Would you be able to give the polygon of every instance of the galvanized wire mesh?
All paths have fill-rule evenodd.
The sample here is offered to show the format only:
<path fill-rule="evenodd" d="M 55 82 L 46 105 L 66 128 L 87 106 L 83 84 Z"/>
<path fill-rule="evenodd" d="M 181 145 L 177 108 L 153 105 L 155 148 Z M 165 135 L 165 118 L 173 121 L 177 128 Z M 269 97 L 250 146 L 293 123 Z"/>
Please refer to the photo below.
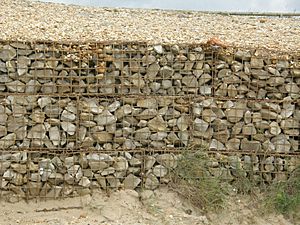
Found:
<path fill-rule="evenodd" d="M 190 44 L 182 45 L 149 45 L 145 43 L 37 43 L 1 42 L 0 47 L 0 155 L 1 196 L 9 196 L 13 192 L 15 197 L 26 198 L 37 196 L 41 198 L 56 198 L 90 193 L 93 189 L 124 188 L 155 188 L 160 184 L 169 182 L 170 171 L 176 167 L 179 155 L 189 151 L 207 150 L 213 157 L 210 173 L 230 180 L 235 178 L 235 165 L 239 164 L 247 176 L 259 177 L 261 182 L 270 182 L 280 179 L 285 179 L 299 164 L 299 125 L 300 71 L 299 54 L 274 53 L 267 55 L 263 49 L 239 49 Z"/>

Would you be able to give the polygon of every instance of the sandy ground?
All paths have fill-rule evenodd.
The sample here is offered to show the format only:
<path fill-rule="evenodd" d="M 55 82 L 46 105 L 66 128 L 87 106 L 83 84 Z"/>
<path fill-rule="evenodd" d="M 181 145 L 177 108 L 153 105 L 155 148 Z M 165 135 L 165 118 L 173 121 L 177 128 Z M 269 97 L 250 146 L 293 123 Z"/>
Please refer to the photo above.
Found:
<path fill-rule="evenodd" d="M 47 40 L 56 41 L 145 41 L 149 43 L 198 43 L 205 42 L 214 37 L 218 38 L 228 45 L 257 47 L 260 46 L 270 49 L 282 51 L 299 51 L 300 45 L 300 17 L 266 17 L 242 16 L 232 16 L 211 14 L 207 14 L 192 11 L 186 12 L 160 10 L 126 9 L 104 8 L 87 7 L 39 2 L 30 0 L 1 0 L 0 9 L 0 39 L 7 40 L 35 41 L 39 40 L 43 41 Z"/>
<path fill-rule="evenodd" d="M 28 203 L 23 202 L 13 203 L 6 203 L 2 202 L 0 206 L 0 224 L 7 225 L 23 224 L 24 225 L 42 224 L 51 225 L 65 225 L 69 224 L 88 225 L 96 225 L 100 224 L 111 225 L 155 225 L 159 224 L 168 225 L 248 225 L 293 225 L 281 215 L 273 215 L 263 216 L 259 215 L 249 198 L 245 196 L 236 196 L 232 197 L 226 206 L 221 212 L 204 215 L 199 210 L 194 208 L 186 201 L 181 198 L 175 193 L 165 188 L 162 188 L 153 192 L 145 192 L 139 195 L 136 191 L 126 190 L 117 191 L 113 193 L 108 197 L 106 193 L 97 193 L 92 196 L 79 197 L 61 200 L 37 202 L 32 201 Z"/>

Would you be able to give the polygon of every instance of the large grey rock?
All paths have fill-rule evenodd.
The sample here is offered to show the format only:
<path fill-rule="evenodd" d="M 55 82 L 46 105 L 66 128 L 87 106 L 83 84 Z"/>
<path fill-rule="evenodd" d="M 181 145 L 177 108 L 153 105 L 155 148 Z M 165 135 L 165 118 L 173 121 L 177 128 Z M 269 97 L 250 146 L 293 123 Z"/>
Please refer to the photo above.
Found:
<path fill-rule="evenodd" d="M 94 119 L 97 123 L 97 124 L 101 126 L 108 125 L 115 123 L 117 120 L 117 118 L 107 110 L 105 110 L 100 114 L 95 116 Z"/>
<path fill-rule="evenodd" d="M 157 155 L 156 160 L 158 163 L 166 168 L 170 168 L 172 169 L 177 167 L 178 161 L 176 155 L 172 154 L 159 154 L 161 155 Z"/>
<path fill-rule="evenodd" d="M 6 84 L 7 89 L 11 92 L 13 92 L 24 93 L 25 91 L 26 85 L 22 82 L 18 80 L 17 80 L 7 83 Z"/>
<path fill-rule="evenodd" d="M 17 53 L 15 49 L 10 46 L 6 45 L 1 49 L 0 50 L 0 59 L 3 61 L 9 61 L 16 57 Z"/>
<path fill-rule="evenodd" d="M 5 149 L 10 147 L 15 144 L 16 140 L 16 134 L 9 134 L 0 139 L 0 149 Z"/>
<path fill-rule="evenodd" d="M 281 129 L 278 123 L 273 121 L 273 122 L 270 123 L 270 133 L 275 136 L 280 134 L 281 133 Z"/>
<path fill-rule="evenodd" d="M 134 189 L 141 183 L 141 179 L 138 177 L 132 174 L 129 174 L 124 180 L 123 182 L 125 190 L 126 189 Z"/>
<path fill-rule="evenodd" d="M 290 95 L 293 99 L 298 99 L 300 96 L 300 90 L 299 86 L 295 83 L 292 82 L 285 85 L 286 92 L 287 91 Z"/>
<path fill-rule="evenodd" d="M 76 131 L 76 125 L 72 124 L 74 123 L 68 122 L 63 121 L 62 123 L 61 121 L 61 126 L 64 131 L 70 135 L 74 135 Z"/>
<path fill-rule="evenodd" d="M 155 132 L 164 131 L 167 129 L 167 125 L 162 116 L 157 116 L 148 122 L 148 126 L 151 131 L 157 131 Z"/>
<path fill-rule="evenodd" d="M 244 103 L 237 102 L 235 106 L 230 108 L 226 109 L 225 113 L 228 121 L 233 123 L 237 123 L 238 122 L 243 118 L 246 106 Z"/>
<path fill-rule="evenodd" d="M 107 132 L 103 131 L 104 132 L 96 132 L 92 134 L 96 141 L 101 144 L 105 143 L 110 142 L 113 140 L 113 135 Z"/>
<path fill-rule="evenodd" d="M 207 122 L 208 123 L 210 123 L 214 121 L 217 117 L 217 116 L 212 109 L 205 109 L 204 111 L 203 109 L 202 116 L 203 120 Z"/>
<path fill-rule="evenodd" d="M 225 145 L 227 149 L 227 150 L 231 151 L 229 150 L 239 150 L 240 148 L 240 143 L 241 143 L 240 139 L 236 138 L 231 138 L 233 139 L 229 139 L 225 144 Z"/>
<path fill-rule="evenodd" d="M 201 119 L 197 118 L 194 120 L 194 128 L 196 131 L 205 132 L 206 132 L 209 126 L 209 123 L 208 123 Z"/>
<path fill-rule="evenodd" d="M 113 167 L 114 167 L 116 171 L 126 171 L 128 168 L 129 167 L 128 162 L 126 159 L 126 158 L 119 156 L 121 157 L 116 157 L 114 160 L 114 162 Z"/>
<path fill-rule="evenodd" d="M 165 66 L 161 68 L 160 71 L 160 75 L 164 78 L 169 78 L 174 74 L 174 70 L 170 67 L 169 66 Z"/>
<path fill-rule="evenodd" d="M 178 128 L 180 131 L 184 131 L 188 129 L 190 121 L 190 119 L 188 115 L 184 115 L 182 116 L 177 119 L 177 123 L 176 123 Z"/>
<path fill-rule="evenodd" d="M 146 189 L 154 190 L 155 189 L 159 186 L 159 181 L 155 175 L 150 173 L 150 174 L 147 175 L 145 180 L 145 184 L 144 185 Z"/>
<path fill-rule="evenodd" d="M 61 115 L 61 120 L 64 121 L 71 122 L 75 120 L 76 119 L 76 115 L 66 110 L 63 110 L 63 111 Z"/>
<path fill-rule="evenodd" d="M 289 152 L 291 148 L 291 144 L 286 135 L 281 134 L 277 136 L 276 136 L 271 139 L 271 143 L 273 143 L 275 147 L 275 150 L 278 152 Z"/>
<path fill-rule="evenodd" d="M 250 123 L 251 124 L 244 125 L 242 129 L 243 136 L 244 135 L 254 135 L 258 132 L 257 131 L 254 125 L 254 124 Z"/>
<path fill-rule="evenodd" d="M 261 150 L 261 143 L 258 141 L 250 141 L 245 138 L 243 140 L 242 138 L 241 145 L 241 150 L 246 151 L 257 151 Z"/>
<path fill-rule="evenodd" d="M 146 171 L 150 170 L 152 168 L 156 161 L 156 158 L 152 156 L 148 155 L 146 155 L 144 161 L 145 159 L 145 163 L 144 167 Z"/>
<path fill-rule="evenodd" d="M 28 131 L 27 137 L 31 139 L 38 139 L 42 140 L 46 135 L 46 129 L 44 125 L 42 124 L 38 124 L 34 126 Z"/>
<path fill-rule="evenodd" d="M 152 108 L 156 109 L 158 106 L 157 102 L 155 98 L 144 98 L 137 101 L 137 106 L 143 108 Z"/>
<path fill-rule="evenodd" d="M 158 73 L 160 69 L 160 68 L 159 64 L 155 63 L 151 64 L 147 69 L 147 73 L 146 76 L 149 80 L 154 80 Z"/>
<path fill-rule="evenodd" d="M 223 143 L 215 139 L 212 139 L 210 144 L 209 147 L 210 150 L 224 150 L 226 149 Z"/>
<path fill-rule="evenodd" d="M 153 167 L 152 172 L 156 177 L 165 177 L 168 173 L 168 169 L 165 167 L 161 165 L 155 165 L 157 166 Z"/>
<path fill-rule="evenodd" d="M 49 137 L 52 142 L 54 146 L 58 146 L 60 142 L 60 132 L 58 127 L 56 126 L 52 127 L 49 130 Z"/>

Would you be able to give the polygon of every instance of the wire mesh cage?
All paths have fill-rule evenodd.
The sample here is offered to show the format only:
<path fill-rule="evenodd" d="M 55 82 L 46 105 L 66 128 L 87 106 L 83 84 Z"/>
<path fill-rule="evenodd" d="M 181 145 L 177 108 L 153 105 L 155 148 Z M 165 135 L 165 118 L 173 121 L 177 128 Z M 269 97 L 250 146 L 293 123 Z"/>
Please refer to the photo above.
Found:
<path fill-rule="evenodd" d="M 267 53 L 261 49 L 222 48 L 200 44 L 166 45 L 150 45 L 146 43 L 48 43 L 44 42 L 34 43 L 6 42 L 2 41 L 0 52 L 0 155 L 1 197 L 13 193 L 21 198 L 39 197 L 48 199 L 91 193 L 94 189 L 143 188 L 153 189 L 160 185 L 170 183 L 170 175 L 184 154 L 202 151 L 208 152 L 210 156 L 207 171 L 214 176 L 222 176 L 230 180 L 238 179 L 241 173 L 245 176 L 265 182 L 270 182 L 280 179 L 286 179 L 293 170 L 299 165 L 300 73 L 299 53 Z"/>

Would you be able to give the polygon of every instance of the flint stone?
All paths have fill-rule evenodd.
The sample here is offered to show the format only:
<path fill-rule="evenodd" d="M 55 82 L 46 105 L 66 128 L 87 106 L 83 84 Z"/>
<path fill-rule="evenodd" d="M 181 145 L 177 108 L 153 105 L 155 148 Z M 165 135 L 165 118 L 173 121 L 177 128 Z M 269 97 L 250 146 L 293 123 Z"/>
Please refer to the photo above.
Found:
<path fill-rule="evenodd" d="M 280 134 L 281 133 L 281 129 L 278 123 L 273 121 L 273 122 L 270 123 L 270 133 L 275 136 Z"/>
<path fill-rule="evenodd" d="M 152 156 L 146 155 L 145 158 L 145 163 L 144 167 L 146 171 L 150 170 L 152 168 L 156 161 L 156 158 Z"/>
<path fill-rule="evenodd" d="M 6 135 L 7 135 L 7 128 L 4 126 L 0 126 L 0 137 L 2 137 Z"/>
<path fill-rule="evenodd" d="M 294 99 L 298 99 L 300 96 L 300 89 L 296 83 L 291 82 L 291 83 L 286 84 L 285 87 L 286 91 L 291 94 L 289 95 Z"/>
<path fill-rule="evenodd" d="M 288 139 L 286 135 L 281 134 L 277 136 L 276 136 L 271 139 L 271 143 L 273 143 L 275 147 L 275 151 L 280 152 L 289 152 L 291 148 L 291 144 Z"/>
<path fill-rule="evenodd" d="M 190 120 L 188 116 L 186 115 L 184 115 L 182 116 L 177 119 L 177 123 L 176 123 L 178 128 L 180 131 L 184 131 L 188 129 Z"/>
<path fill-rule="evenodd" d="M 94 119 L 97 123 L 99 126 L 103 126 L 112 124 L 116 122 L 117 120 L 117 118 L 107 110 L 105 110 L 100 114 L 95 116 Z"/>
<path fill-rule="evenodd" d="M 78 184 L 83 187 L 87 188 L 90 187 L 91 181 L 86 177 L 82 177 Z"/>
<path fill-rule="evenodd" d="M 159 64 L 155 63 L 151 64 L 147 69 L 147 72 L 146 77 L 150 80 L 154 80 L 158 73 L 160 69 L 160 68 Z"/>
<path fill-rule="evenodd" d="M 28 182 L 28 186 L 29 192 L 31 196 L 39 196 L 40 191 L 42 187 L 42 183 L 40 182 Z"/>
<path fill-rule="evenodd" d="M 209 109 L 205 109 L 204 111 L 203 109 L 202 116 L 203 120 L 207 122 L 208 123 L 210 123 L 214 121 L 217 117 L 213 110 Z"/>
<path fill-rule="evenodd" d="M 17 54 L 16 50 L 10 46 L 7 45 L 3 47 L 0 51 L 0 59 L 3 61 L 9 61 L 15 58 Z"/>
<path fill-rule="evenodd" d="M 153 174 L 157 177 L 163 177 L 167 175 L 168 173 L 168 169 L 161 165 L 159 165 L 155 166 L 152 170 Z"/>
<path fill-rule="evenodd" d="M 111 176 L 107 176 L 106 178 L 108 187 L 113 188 L 117 188 L 121 186 L 121 183 L 119 179 L 115 177 Z"/>
<path fill-rule="evenodd" d="M 128 167 L 128 162 L 125 157 L 119 156 L 121 157 L 116 157 L 114 160 L 114 162 L 113 167 L 114 167 L 116 171 L 125 171 L 127 170 L 129 166 Z"/>
<path fill-rule="evenodd" d="M 160 75 L 164 78 L 168 78 L 172 77 L 173 73 L 174 75 L 174 70 L 170 67 L 169 66 L 165 66 L 161 68 L 160 71 Z"/>
<path fill-rule="evenodd" d="M 112 174 L 116 173 L 115 172 L 115 168 L 113 167 L 109 167 L 104 169 L 103 170 L 101 173 L 102 176 L 106 176 Z"/>
<path fill-rule="evenodd" d="M 148 126 L 151 131 L 155 131 L 158 132 L 162 131 L 166 131 L 167 127 L 167 125 L 163 118 L 161 117 L 163 116 L 158 116 L 154 118 L 148 122 Z"/>
<path fill-rule="evenodd" d="M 61 115 L 61 120 L 64 121 L 71 122 L 75 120 L 76 118 L 75 114 L 72 113 L 66 110 L 63 110 L 62 114 Z"/>
<path fill-rule="evenodd" d="M 285 60 L 281 60 L 277 62 L 276 67 L 278 69 L 285 69 L 289 68 L 289 62 Z"/>
<path fill-rule="evenodd" d="M 154 190 L 155 189 L 159 186 L 159 181 L 155 175 L 150 173 L 150 174 L 147 175 L 145 180 L 145 184 L 144 184 L 146 189 Z"/>
<path fill-rule="evenodd" d="M 238 122 L 243 118 L 245 109 L 246 109 L 246 105 L 243 103 L 238 103 L 240 102 L 236 103 L 236 106 L 228 109 L 226 109 L 225 114 L 229 122 L 236 123 Z"/>
<path fill-rule="evenodd" d="M 209 126 L 209 123 L 208 123 L 201 119 L 197 118 L 194 120 L 194 128 L 196 131 L 205 132 L 206 132 Z"/>
<path fill-rule="evenodd" d="M 282 120 L 280 124 L 280 125 L 283 130 L 290 129 L 295 129 L 299 128 L 299 121 L 293 118 L 288 118 L 290 119 Z"/>
<path fill-rule="evenodd" d="M 235 58 L 242 61 L 249 61 L 251 58 L 251 53 L 249 51 L 245 51 L 239 50 L 235 53 Z"/>
<path fill-rule="evenodd" d="M 219 141 L 215 139 L 212 139 L 210 144 L 209 147 L 210 150 L 224 150 L 226 149 L 224 145 L 224 144 Z"/>
<path fill-rule="evenodd" d="M 142 75 L 138 73 L 136 73 L 129 77 L 130 80 L 133 85 L 134 86 L 140 88 L 144 88 L 145 84 L 145 82 Z"/>
<path fill-rule="evenodd" d="M 38 124 L 34 126 L 33 126 L 29 131 L 27 135 L 28 138 L 33 139 L 38 139 L 42 140 L 46 135 L 46 129 L 44 125 L 42 124 Z"/>
<path fill-rule="evenodd" d="M 257 132 L 255 126 L 252 124 L 246 124 L 248 125 L 244 125 L 242 129 L 243 136 L 244 135 L 255 135 Z"/>
<path fill-rule="evenodd" d="M 7 89 L 11 92 L 13 92 L 24 93 L 25 91 L 26 85 L 22 82 L 18 80 L 17 80 L 7 83 L 6 84 Z"/>
<path fill-rule="evenodd" d="M 261 143 L 258 141 L 250 141 L 244 138 L 241 142 L 241 150 L 246 151 L 257 151 L 261 150 Z"/>
<path fill-rule="evenodd" d="M 51 190 L 47 193 L 45 197 L 47 198 L 56 199 L 59 197 L 63 188 L 64 187 L 58 186 L 53 186 Z"/>
<path fill-rule="evenodd" d="M 138 177 L 132 174 L 129 174 L 124 180 L 123 182 L 125 190 L 126 189 L 134 189 L 141 183 L 141 179 Z"/>
<path fill-rule="evenodd" d="M 76 131 L 76 125 L 75 125 L 72 123 L 63 121 L 62 123 L 61 121 L 61 125 L 62 129 L 70 135 L 74 135 Z"/>
<path fill-rule="evenodd" d="M 60 132 L 58 127 L 56 125 L 55 127 L 51 127 L 49 130 L 49 137 L 52 142 L 54 146 L 58 146 L 60 142 Z"/>
<path fill-rule="evenodd" d="M 16 140 L 16 134 L 12 133 L 10 134 L 9 134 L 0 139 L 0 149 L 5 149 L 10 147 L 15 144 Z"/>
<path fill-rule="evenodd" d="M 113 139 L 113 135 L 107 132 L 103 132 L 105 131 L 101 132 L 96 132 L 92 134 L 93 136 L 99 144 L 103 144 L 109 142 L 111 142 Z"/>
<path fill-rule="evenodd" d="M 54 104 L 56 105 L 52 105 L 48 104 L 50 105 L 46 105 L 44 109 L 44 111 L 48 117 L 52 118 L 56 118 L 59 117 L 62 111 L 62 108 L 58 105 Z"/>
<path fill-rule="evenodd" d="M 46 106 L 51 104 L 52 102 L 51 98 L 49 97 L 43 97 L 38 99 L 38 104 L 42 110 L 45 106 Z"/>
<path fill-rule="evenodd" d="M 239 150 L 241 141 L 239 140 L 241 139 L 235 138 L 231 138 L 233 139 L 229 139 L 225 144 L 225 145 L 228 151 L 229 150 Z"/>
<path fill-rule="evenodd" d="M 15 163 L 11 164 L 11 168 L 16 172 L 22 174 L 28 173 L 27 172 L 27 168 L 26 164 L 22 164 Z"/>
<path fill-rule="evenodd" d="M 153 46 L 153 48 L 157 54 L 163 54 L 164 50 L 162 46 L 160 45 L 155 45 L 157 46 Z"/>
<path fill-rule="evenodd" d="M 223 130 L 221 130 L 213 133 L 213 138 L 214 138 L 219 141 L 223 143 L 226 143 L 230 136 L 229 130 L 227 129 Z"/>
<path fill-rule="evenodd" d="M 277 119 L 278 118 L 278 114 L 269 110 L 265 109 L 262 109 L 261 112 L 262 118 L 265 120 Z"/>
<path fill-rule="evenodd" d="M 177 163 L 178 163 L 177 157 L 173 154 L 161 154 L 156 156 L 156 160 L 158 163 L 166 168 L 171 169 L 169 168 L 173 169 L 177 167 Z"/>
<path fill-rule="evenodd" d="M 157 102 L 155 98 L 144 98 L 146 99 L 141 99 L 137 101 L 137 106 L 143 108 L 151 108 L 156 109 L 158 106 Z"/>

